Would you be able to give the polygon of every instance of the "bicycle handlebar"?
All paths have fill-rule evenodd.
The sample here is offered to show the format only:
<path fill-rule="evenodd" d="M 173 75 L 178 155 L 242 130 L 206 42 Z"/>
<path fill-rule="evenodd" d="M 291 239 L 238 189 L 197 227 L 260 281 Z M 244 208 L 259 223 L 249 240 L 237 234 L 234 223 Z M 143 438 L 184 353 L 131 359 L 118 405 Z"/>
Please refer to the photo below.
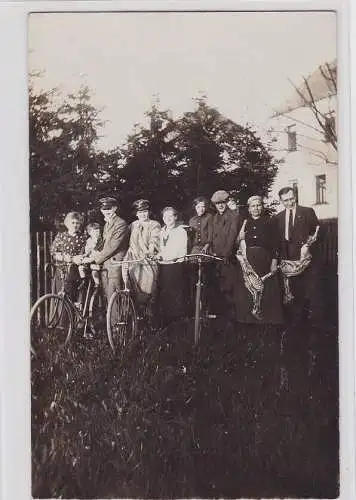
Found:
<path fill-rule="evenodd" d="M 219 257 L 218 257 L 215 255 L 204 253 L 197 253 L 193 254 L 188 254 L 183 257 L 187 259 L 192 258 L 208 258 L 219 261 L 223 261 L 223 258 Z"/>
<path fill-rule="evenodd" d="M 208 258 L 219 261 L 223 261 L 224 259 L 211 254 L 199 253 L 195 253 L 197 254 L 187 254 L 181 257 L 178 257 L 174 259 L 168 259 L 159 261 L 159 259 L 157 262 L 162 264 L 171 263 L 182 263 L 186 262 L 190 259 L 204 258 Z"/>
<path fill-rule="evenodd" d="M 126 260 L 118 261 L 110 264 L 113 266 L 122 266 L 126 264 L 143 263 L 145 259 L 135 259 L 131 260 Z"/>

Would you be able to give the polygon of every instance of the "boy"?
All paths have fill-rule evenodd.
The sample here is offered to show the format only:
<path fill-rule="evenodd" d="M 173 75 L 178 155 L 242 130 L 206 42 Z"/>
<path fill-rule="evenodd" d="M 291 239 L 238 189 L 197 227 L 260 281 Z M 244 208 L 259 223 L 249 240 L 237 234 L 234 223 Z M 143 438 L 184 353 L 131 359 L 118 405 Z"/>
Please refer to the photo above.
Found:
<path fill-rule="evenodd" d="M 86 263 L 86 259 L 91 257 L 91 253 L 96 250 L 100 249 L 102 245 L 101 231 L 99 223 L 94 222 L 88 224 L 86 229 L 89 236 L 86 242 L 82 262 L 78 266 L 79 273 L 82 280 L 86 277 L 87 271 L 90 265 Z M 95 287 L 98 287 L 100 284 L 100 272 L 101 266 L 97 264 L 93 263 L 90 266 Z"/>

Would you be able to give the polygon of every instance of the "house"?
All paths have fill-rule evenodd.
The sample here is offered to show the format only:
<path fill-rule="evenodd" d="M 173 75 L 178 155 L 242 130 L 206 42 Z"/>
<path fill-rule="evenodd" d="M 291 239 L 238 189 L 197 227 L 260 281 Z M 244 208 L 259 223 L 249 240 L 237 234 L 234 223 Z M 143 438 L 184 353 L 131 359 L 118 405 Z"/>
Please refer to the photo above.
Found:
<path fill-rule="evenodd" d="M 335 60 L 321 66 L 305 79 L 299 87 L 295 86 L 290 98 L 275 110 L 268 124 L 269 138 L 272 142 L 272 147 L 275 157 L 281 161 L 280 167 L 271 190 L 271 197 L 270 202 L 276 201 L 278 197 L 278 191 L 281 187 L 290 185 L 295 191 L 298 201 L 302 205 L 313 207 L 319 219 L 328 219 L 337 217 L 338 195 L 338 174 L 336 140 L 336 108 L 337 104 L 336 83 L 337 64 Z"/>

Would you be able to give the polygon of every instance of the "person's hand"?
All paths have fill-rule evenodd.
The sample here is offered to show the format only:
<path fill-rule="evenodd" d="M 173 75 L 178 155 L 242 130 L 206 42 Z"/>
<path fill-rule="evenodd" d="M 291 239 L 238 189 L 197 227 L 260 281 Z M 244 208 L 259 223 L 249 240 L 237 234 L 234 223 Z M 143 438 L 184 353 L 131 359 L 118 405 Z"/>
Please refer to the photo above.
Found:
<path fill-rule="evenodd" d="M 90 252 L 90 256 L 87 257 L 89 260 L 90 258 L 89 263 L 91 262 L 95 262 L 97 257 L 100 253 L 99 251 L 95 250 L 94 250 Z"/>
<path fill-rule="evenodd" d="M 61 252 L 55 252 L 54 255 L 54 259 L 59 262 L 63 261 L 63 256 Z"/>
<path fill-rule="evenodd" d="M 223 259 L 222 263 L 225 265 L 227 265 L 231 263 L 231 257 L 229 256 L 225 256 Z"/>
<path fill-rule="evenodd" d="M 64 254 L 63 257 L 63 261 L 66 263 L 71 263 L 72 261 L 72 257 L 68 254 Z"/>
<path fill-rule="evenodd" d="M 88 256 L 89 257 L 83 257 L 81 261 L 81 264 L 89 264 L 94 262 L 93 258 Z"/>
<path fill-rule="evenodd" d="M 72 260 L 74 264 L 79 265 L 83 263 L 83 255 L 77 255 L 72 257 Z"/>
<path fill-rule="evenodd" d="M 202 253 L 208 253 L 209 249 L 209 244 L 205 244 L 202 249 Z"/>
<path fill-rule="evenodd" d="M 278 270 L 277 261 L 276 259 L 273 259 L 271 263 L 270 270 L 271 273 L 275 274 L 277 271 Z"/>

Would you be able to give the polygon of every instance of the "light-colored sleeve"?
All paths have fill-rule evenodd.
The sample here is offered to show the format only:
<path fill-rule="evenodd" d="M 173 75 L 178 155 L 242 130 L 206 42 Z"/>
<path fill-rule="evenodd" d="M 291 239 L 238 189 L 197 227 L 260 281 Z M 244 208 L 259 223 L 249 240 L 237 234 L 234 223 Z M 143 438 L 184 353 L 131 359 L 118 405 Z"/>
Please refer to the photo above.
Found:
<path fill-rule="evenodd" d="M 161 227 L 159 223 L 155 221 L 153 221 L 150 234 L 149 249 L 150 253 L 155 253 L 159 251 L 160 250 L 161 238 Z"/>
<path fill-rule="evenodd" d="M 84 253 L 85 256 L 88 256 L 91 252 L 93 249 L 92 243 L 90 238 L 88 238 L 85 244 Z"/>

